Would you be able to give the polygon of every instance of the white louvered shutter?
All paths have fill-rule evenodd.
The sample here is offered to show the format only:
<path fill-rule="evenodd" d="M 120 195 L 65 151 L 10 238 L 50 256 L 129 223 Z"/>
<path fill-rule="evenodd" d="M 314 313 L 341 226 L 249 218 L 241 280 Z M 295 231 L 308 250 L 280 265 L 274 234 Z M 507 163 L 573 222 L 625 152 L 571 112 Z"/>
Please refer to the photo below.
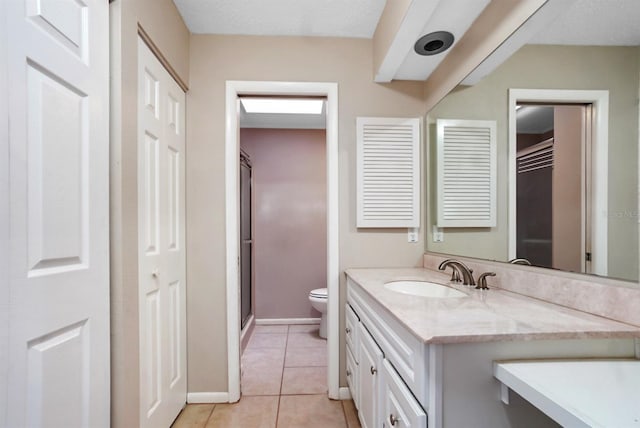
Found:
<path fill-rule="evenodd" d="M 437 155 L 438 159 L 437 170 L 437 219 L 438 227 L 496 227 L 496 121 L 491 121 L 437 119 Z"/>
<path fill-rule="evenodd" d="M 554 140 L 553 137 L 543 142 L 519 151 L 516 155 L 517 169 L 517 174 L 522 174 L 535 171 L 540 169 L 553 168 L 554 154 Z"/>
<path fill-rule="evenodd" d="M 400 228 L 414 228 L 420 225 L 419 193 L 420 173 L 420 118 L 386 118 L 358 117 L 357 122 L 357 227 Z"/>

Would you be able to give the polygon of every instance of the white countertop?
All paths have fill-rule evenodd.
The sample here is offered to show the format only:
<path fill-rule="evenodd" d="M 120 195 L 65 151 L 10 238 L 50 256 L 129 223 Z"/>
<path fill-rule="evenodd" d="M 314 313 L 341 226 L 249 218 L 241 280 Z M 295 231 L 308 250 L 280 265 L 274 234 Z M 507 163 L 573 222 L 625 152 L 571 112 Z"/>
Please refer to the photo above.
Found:
<path fill-rule="evenodd" d="M 640 427 L 640 360 L 571 360 L 549 361 L 539 360 L 534 361 L 498 362 L 494 364 L 494 374 L 497 379 L 548 415 L 562 426 L 573 427 L 625 428 Z"/>
<path fill-rule="evenodd" d="M 543 339 L 624 338 L 640 337 L 640 328 L 491 287 L 491 278 L 487 278 L 490 290 L 477 290 L 473 287 L 449 284 L 449 275 L 422 268 L 366 268 L 346 270 L 346 275 L 350 278 L 420 339 L 426 343 L 456 343 Z M 435 282 L 448 285 L 466 293 L 468 297 L 437 299 L 403 294 L 386 289 L 383 284 L 395 280 L 418 280 Z"/>

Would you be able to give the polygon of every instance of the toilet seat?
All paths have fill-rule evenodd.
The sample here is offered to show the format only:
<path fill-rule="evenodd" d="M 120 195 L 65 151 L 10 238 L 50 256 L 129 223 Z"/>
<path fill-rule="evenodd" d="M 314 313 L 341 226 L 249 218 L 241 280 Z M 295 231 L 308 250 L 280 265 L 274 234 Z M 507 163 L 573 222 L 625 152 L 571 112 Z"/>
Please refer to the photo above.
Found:
<path fill-rule="evenodd" d="M 311 297 L 323 299 L 323 298 L 326 299 L 327 297 L 327 288 L 318 288 L 320 289 L 315 289 L 310 292 L 309 295 Z"/>

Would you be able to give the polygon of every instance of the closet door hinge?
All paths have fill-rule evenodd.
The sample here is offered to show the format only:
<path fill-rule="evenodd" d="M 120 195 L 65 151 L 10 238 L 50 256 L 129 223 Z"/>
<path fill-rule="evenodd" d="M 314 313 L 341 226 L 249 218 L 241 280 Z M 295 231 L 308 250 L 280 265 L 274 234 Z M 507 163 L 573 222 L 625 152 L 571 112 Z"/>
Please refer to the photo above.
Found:
<path fill-rule="evenodd" d="M 585 259 L 587 262 L 591 262 L 592 261 L 592 257 L 591 252 L 586 252 L 585 255 Z"/>

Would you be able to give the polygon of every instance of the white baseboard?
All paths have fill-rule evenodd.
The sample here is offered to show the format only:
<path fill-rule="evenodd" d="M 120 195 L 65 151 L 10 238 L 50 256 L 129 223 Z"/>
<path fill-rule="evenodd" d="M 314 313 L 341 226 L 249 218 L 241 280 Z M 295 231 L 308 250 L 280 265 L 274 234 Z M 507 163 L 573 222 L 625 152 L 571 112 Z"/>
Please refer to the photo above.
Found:
<path fill-rule="evenodd" d="M 249 319 L 244 328 L 241 329 L 241 339 L 243 338 L 252 327 L 253 324 L 255 324 L 255 320 L 256 320 L 253 314 L 251 315 L 250 315 Z"/>
<path fill-rule="evenodd" d="M 342 400 L 349 400 L 352 398 L 348 387 L 340 387 L 339 390 L 339 399 Z"/>
<path fill-rule="evenodd" d="M 256 319 L 256 325 L 275 325 L 296 324 L 320 324 L 320 318 L 281 318 L 279 319 Z"/>
<path fill-rule="evenodd" d="M 226 392 L 191 392 L 187 394 L 187 404 L 196 404 L 225 403 L 229 403 L 229 394 Z"/>
<path fill-rule="evenodd" d="M 187 394 L 187 404 L 204 404 L 227 403 L 229 402 L 229 394 L 226 392 L 192 392 Z M 348 400 L 352 398 L 348 387 L 339 387 L 339 400 Z"/>

